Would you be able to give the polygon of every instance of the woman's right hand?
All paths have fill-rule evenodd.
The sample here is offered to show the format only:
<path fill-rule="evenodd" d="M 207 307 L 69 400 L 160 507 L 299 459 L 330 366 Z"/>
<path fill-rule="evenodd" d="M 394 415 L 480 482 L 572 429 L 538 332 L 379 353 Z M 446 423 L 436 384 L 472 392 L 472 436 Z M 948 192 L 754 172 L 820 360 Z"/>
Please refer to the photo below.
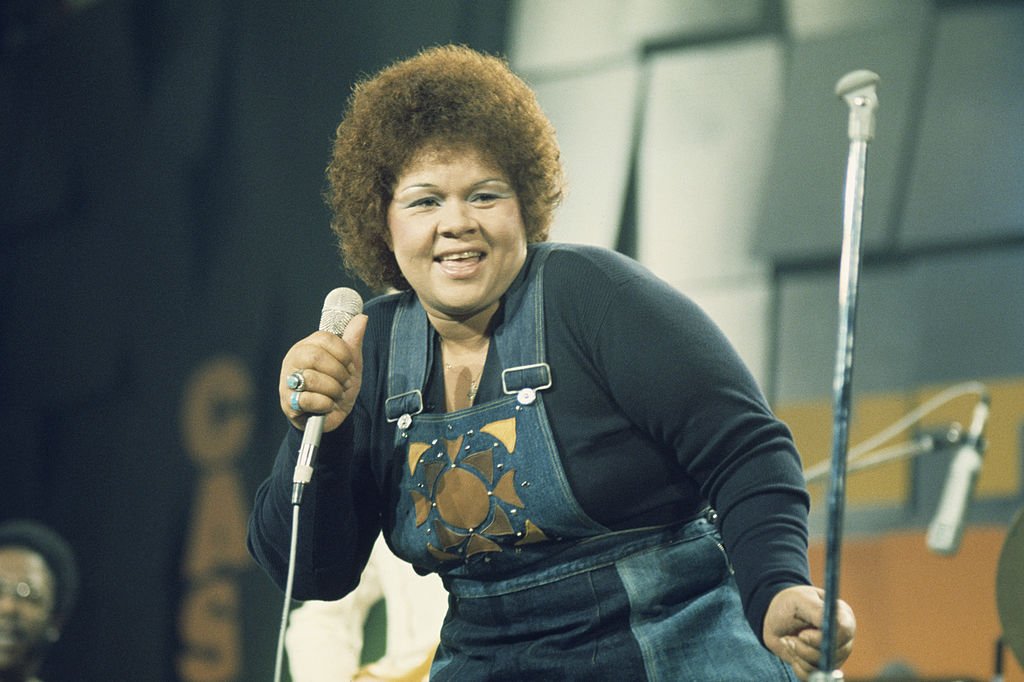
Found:
<path fill-rule="evenodd" d="M 279 380 L 279 397 L 282 410 L 291 423 L 302 431 L 310 416 L 319 414 L 324 416 L 323 432 L 328 432 L 338 427 L 347 417 L 352 409 L 361 386 L 362 360 L 362 343 L 368 318 L 363 313 L 351 319 L 341 337 L 326 331 L 317 331 L 293 345 L 283 358 Z M 289 377 L 296 373 L 301 374 L 302 380 L 298 391 L 289 385 Z"/>

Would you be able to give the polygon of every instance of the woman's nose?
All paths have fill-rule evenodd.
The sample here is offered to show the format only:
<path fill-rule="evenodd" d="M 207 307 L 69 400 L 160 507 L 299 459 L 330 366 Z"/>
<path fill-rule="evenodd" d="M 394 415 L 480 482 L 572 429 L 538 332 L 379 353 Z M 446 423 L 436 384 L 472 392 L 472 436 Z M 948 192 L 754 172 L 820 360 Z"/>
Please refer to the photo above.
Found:
<path fill-rule="evenodd" d="M 467 202 L 461 201 L 448 201 L 444 206 L 439 217 L 439 230 L 444 236 L 456 238 L 465 234 L 474 232 L 479 228 L 479 224 L 472 215 L 471 208 Z"/>

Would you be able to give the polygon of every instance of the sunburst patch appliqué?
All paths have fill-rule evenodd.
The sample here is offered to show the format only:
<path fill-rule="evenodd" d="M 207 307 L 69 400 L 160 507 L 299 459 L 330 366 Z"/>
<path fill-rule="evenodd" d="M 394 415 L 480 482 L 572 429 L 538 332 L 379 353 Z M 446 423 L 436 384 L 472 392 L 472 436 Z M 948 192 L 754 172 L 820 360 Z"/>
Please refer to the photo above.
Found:
<path fill-rule="evenodd" d="M 465 559 L 477 554 L 507 551 L 515 546 L 545 540 L 547 535 L 527 517 L 527 509 L 516 489 L 516 470 L 510 459 L 516 448 L 516 417 L 486 423 L 477 433 L 471 432 L 448 439 L 442 438 L 431 443 L 413 442 L 408 445 L 408 471 L 416 488 L 409 491 L 415 512 L 417 527 L 423 528 L 434 539 L 426 544 L 430 554 L 440 561 Z"/>

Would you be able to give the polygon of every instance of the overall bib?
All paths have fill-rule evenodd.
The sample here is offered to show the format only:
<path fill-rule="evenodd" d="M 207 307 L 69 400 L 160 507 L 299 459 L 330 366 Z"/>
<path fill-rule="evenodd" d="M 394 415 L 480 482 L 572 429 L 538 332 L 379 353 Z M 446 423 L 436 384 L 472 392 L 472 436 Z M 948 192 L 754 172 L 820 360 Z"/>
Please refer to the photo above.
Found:
<path fill-rule="evenodd" d="M 431 680 L 616 680 L 692 680 L 696 682 L 796 679 L 787 666 L 761 646 L 747 624 L 711 512 L 673 525 L 614 532 L 588 516 L 573 496 L 563 470 L 544 407 L 543 392 L 557 381 L 557 370 L 545 363 L 542 275 L 545 260 L 556 244 L 531 245 L 523 284 L 511 290 L 504 303 L 504 320 L 491 337 L 502 366 L 503 398 L 448 414 L 424 413 L 423 392 L 435 345 L 425 313 L 412 292 L 403 296 L 392 327 L 386 417 L 395 424 L 395 460 L 402 469 L 400 495 L 389 540 L 393 551 L 419 569 L 439 572 L 450 594 L 449 609 L 431 672 Z"/>

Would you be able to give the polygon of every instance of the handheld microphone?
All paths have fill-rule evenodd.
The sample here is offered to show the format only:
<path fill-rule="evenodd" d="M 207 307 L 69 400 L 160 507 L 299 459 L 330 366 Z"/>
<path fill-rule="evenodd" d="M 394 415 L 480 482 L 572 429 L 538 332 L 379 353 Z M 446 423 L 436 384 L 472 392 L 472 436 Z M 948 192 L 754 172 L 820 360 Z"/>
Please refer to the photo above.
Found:
<path fill-rule="evenodd" d="M 341 336 L 352 319 L 362 312 L 362 299 L 357 292 L 349 288 L 336 288 L 326 296 L 323 306 L 319 329 Z M 293 476 L 292 505 L 300 505 L 305 485 L 311 480 L 315 460 L 322 434 L 324 417 L 320 415 L 312 415 L 307 420 Z"/>
<path fill-rule="evenodd" d="M 959 448 L 951 462 L 938 508 L 926 534 L 926 543 L 929 549 L 936 553 L 944 555 L 953 555 L 958 551 L 962 535 L 967 506 L 971 500 L 981 466 L 984 447 L 982 436 L 989 411 L 989 398 L 985 394 L 975 407 L 970 426 L 963 444 Z"/>

